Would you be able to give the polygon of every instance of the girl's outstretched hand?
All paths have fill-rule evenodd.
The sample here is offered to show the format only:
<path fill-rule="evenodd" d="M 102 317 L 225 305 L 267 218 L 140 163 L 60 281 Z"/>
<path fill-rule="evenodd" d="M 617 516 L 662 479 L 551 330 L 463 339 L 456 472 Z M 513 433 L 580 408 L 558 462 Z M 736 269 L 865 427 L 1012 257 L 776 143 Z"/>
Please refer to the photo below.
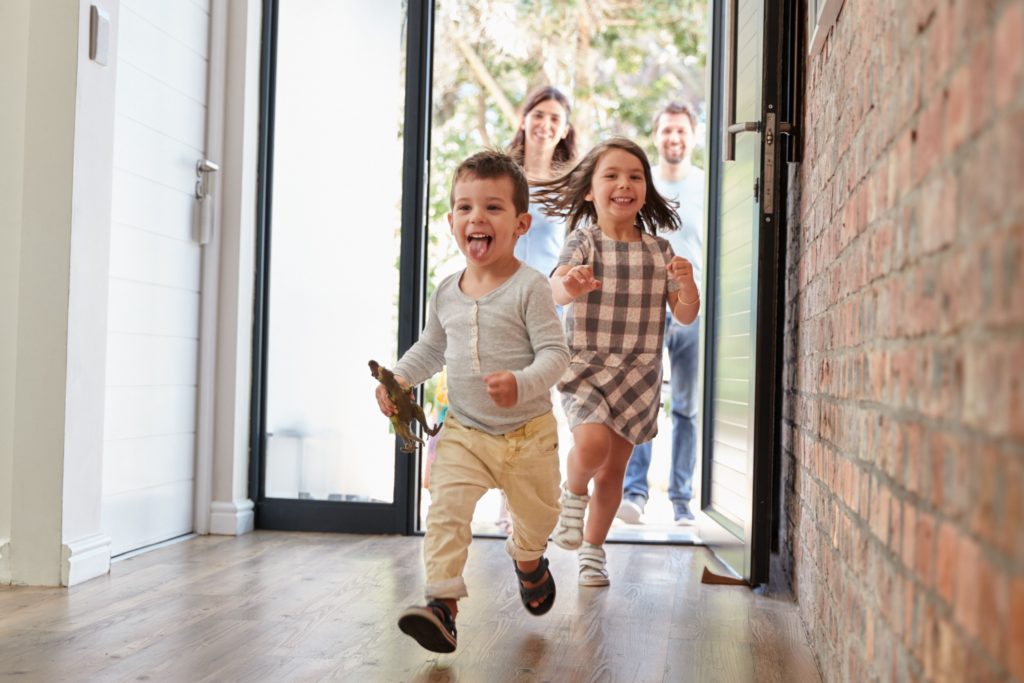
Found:
<path fill-rule="evenodd" d="M 483 380 L 487 386 L 487 393 L 491 400 L 499 407 L 513 407 L 517 401 L 517 385 L 515 377 L 512 372 L 506 371 L 499 371 L 484 375 Z"/>
<path fill-rule="evenodd" d="M 579 265 L 573 267 L 562 276 L 562 284 L 566 293 L 573 299 L 597 289 L 601 286 L 601 282 L 594 278 L 592 266 L 586 265 Z"/>

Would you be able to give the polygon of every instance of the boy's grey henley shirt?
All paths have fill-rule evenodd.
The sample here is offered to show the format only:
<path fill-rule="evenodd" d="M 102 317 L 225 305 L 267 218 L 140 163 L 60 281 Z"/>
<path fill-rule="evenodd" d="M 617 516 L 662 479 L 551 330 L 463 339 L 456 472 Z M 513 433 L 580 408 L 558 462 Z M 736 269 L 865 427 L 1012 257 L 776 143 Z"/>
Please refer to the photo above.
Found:
<path fill-rule="evenodd" d="M 521 265 L 517 271 L 496 289 L 476 300 L 466 296 L 459 287 L 462 271 L 445 278 L 437 287 L 431 299 L 426 325 L 419 339 L 403 356 L 393 370 L 413 387 L 434 375 L 447 365 L 449 409 L 466 426 L 492 434 L 503 434 L 519 428 L 531 419 L 551 410 L 550 390 L 568 367 L 569 353 L 555 308 L 549 281 L 534 269 Z M 483 377 L 491 372 L 512 371 L 517 383 L 517 403 L 509 408 L 497 407 L 489 397 Z"/>

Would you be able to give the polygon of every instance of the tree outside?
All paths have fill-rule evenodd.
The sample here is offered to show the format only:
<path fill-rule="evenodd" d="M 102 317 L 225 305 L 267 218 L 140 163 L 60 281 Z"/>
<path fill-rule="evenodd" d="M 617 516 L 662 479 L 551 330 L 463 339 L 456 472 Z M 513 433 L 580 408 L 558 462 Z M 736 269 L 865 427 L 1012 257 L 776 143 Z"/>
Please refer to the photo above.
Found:
<path fill-rule="evenodd" d="M 703 118 L 707 53 L 708 0 L 437 0 L 435 21 L 432 120 L 428 220 L 428 295 L 439 280 L 460 267 L 461 259 L 454 244 L 448 238 L 449 184 L 454 169 L 464 158 L 484 147 L 506 147 L 521 121 L 518 107 L 533 87 L 550 84 L 565 92 L 574 106 L 570 121 L 576 129 L 580 154 L 610 135 L 623 135 L 640 143 L 655 160 L 650 128 L 652 113 L 671 100 L 693 102 Z M 696 149 L 694 163 L 702 165 L 703 148 Z"/>

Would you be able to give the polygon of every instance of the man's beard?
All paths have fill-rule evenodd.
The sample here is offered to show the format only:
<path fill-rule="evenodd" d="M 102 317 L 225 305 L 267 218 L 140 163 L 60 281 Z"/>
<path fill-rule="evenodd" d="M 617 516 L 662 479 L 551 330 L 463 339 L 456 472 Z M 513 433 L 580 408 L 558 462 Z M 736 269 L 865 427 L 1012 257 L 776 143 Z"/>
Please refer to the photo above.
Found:
<path fill-rule="evenodd" d="M 684 150 L 678 153 L 666 152 L 662 155 L 663 161 L 671 165 L 676 165 L 682 163 L 686 156 L 686 151 Z"/>

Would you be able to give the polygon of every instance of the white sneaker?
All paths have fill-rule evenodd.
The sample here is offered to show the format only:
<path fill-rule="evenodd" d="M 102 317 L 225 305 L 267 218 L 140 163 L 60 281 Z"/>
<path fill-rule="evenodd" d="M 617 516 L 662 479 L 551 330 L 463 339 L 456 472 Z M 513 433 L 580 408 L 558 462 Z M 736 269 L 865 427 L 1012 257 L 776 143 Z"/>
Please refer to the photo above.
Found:
<path fill-rule="evenodd" d="M 563 483 L 560 501 L 561 511 L 557 526 L 552 534 L 551 539 L 555 544 L 564 549 L 573 550 L 579 548 L 583 542 L 584 513 L 591 496 L 574 494 Z"/>
<path fill-rule="evenodd" d="M 641 524 L 642 516 L 644 512 L 644 507 L 636 502 L 628 496 L 624 496 L 616 513 L 616 517 L 626 523 L 636 525 Z"/>
<path fill-rule="evenodd" d="M 609 575 L 606 568 L 606 556 L 603 546 L 594 545 L 584 542 L 578 552 L 579 568 L 579 577 L 578 581 L 580 586 L 595 587 L 609 586 L 610 582 Z"/>

